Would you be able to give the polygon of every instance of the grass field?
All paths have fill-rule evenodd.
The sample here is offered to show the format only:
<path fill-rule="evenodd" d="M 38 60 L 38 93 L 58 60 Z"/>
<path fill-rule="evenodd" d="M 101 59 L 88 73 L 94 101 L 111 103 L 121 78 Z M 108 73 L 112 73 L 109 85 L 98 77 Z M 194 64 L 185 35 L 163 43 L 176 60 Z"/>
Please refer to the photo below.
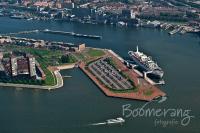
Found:
<path fill-rule="evenodd" d="M 145 91 L 144 94 L 144 95 L 148 96 L 152 95 L 153 91 L 150 89 L 149 89 Z"/>
<path fill-rule="evenodd" d="M 89 49 L 87 52 L 87 54 L 91 57 L 99 57 L 105 55 L 104 51 L 103 50 L 93 49 Z"/>

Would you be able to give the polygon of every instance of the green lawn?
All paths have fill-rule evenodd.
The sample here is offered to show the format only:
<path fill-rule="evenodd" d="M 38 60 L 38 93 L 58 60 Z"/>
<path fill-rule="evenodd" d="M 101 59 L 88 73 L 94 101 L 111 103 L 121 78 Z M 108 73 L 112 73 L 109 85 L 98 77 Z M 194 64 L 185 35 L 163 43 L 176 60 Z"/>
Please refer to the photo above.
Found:
<path fill-rule="evenodd" d="M 46 59 L 43 59 L 39 57 L 36 58 L 36 59 L 39 63 L 40 64 L 42 69 L 46 75 L 46 78 L 44 82 L 44 85 L 48 85 L 53 86 L 51 85 L 56 85 L 56 79 L 54 75 L 47 69 L 48 65 L 45 60 Z"/>
<path fill-rule="evenodd" d="M 91 57 L 99 57 L 105 55 L 105 54 L 103 50 L 93 49 L 88 49 L 90 50 L 86 53 Z"/>
<path fill-rule="evenodd" d="M 144 94 L 144 95 L 148 96 L 152 95 L 153 91 L 149 89 L 145 91 Z"/>

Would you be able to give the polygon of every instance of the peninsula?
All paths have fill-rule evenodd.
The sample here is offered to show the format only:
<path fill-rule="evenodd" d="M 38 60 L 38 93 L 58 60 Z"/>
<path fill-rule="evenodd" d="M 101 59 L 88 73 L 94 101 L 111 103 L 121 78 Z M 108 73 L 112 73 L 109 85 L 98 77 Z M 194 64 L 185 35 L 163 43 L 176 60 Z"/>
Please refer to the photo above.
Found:
<path fill-rule="evenodd" d="M 45 89 L 49 90 L 59 88 L 63 86 L 63 78 L 59 71 L 65 69 L 71 69 L 75 67 L 79 67 L 107 96 L 114 97 L 132 99 L 150 101 L 161 96 L 165 96 L 166 94 L 160 90 L 157 86 L 153 85 L 136 72 L 133 68 L 129 68 L 124 64 L 124 60 L 112 50 L 96 48 L 86 47 L 85 44 L 73 45 L 68 43 L 60 42 L 52 42 L 43 40 L 39 40 L 24 38 L 20 38 L 8 36 L 0 36 L 1 53 L 1 57 L 0 66 L 1 64 L 0 86 L 4 86 L 24 88 Z"/>

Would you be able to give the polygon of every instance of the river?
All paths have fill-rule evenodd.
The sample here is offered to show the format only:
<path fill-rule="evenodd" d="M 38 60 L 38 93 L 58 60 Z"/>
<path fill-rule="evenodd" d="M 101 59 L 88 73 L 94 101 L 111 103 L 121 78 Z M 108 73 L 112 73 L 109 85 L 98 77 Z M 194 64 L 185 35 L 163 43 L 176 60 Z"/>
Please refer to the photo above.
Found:
<path fill-rule="evenodd" d="M 64 75 L 69 75 L 73 78 L 65 78 L 63 87 L 59 89 L 50 91 L 26 89 L 20 90 L 0 87 L 0 132 L 3 133 L 75 133 L 128 133 L 132 132 L 141 133 L 145 132 L 164 133 L 174 132 L 179 133 L 199 133 L 200 129 L 200 112 L 199 107 L 200 95 L 200 60 L 200 39 L 198 35 L 190 34 L 169 36 L 167 31 L 157 29 L 141 28 L 118 28 L 110 26 L 100 25 L 94 25 L 54 21 L 36 21 L 18 20 L 2 17 L 0 17 L 0 33 L 18 32 L 18 31 L 38 29 L 47 29 L 69 31 L 85 34 L 92 34 L 104 36 L 102 40 L 95 40 L 83 38 L 75 38 L 71 36 L 66 36 L 41 33 L 35 33 L 24 35 L 17 35 L 23 37 L 48 40 L 71 42 L 76 44 L 85 42 L 87 46 L 111 49 L 126 59 L 128 50 L 136 50 L 137 44 L 140 50 L 153 57 L 163 69 L 165 73 L 164 78 L 167 85 L 161 86 L 162 90 L 167 93 L 168 99 L 162 103 L 153 102 L 148 104 L 146 108 L 157 109 L 174 109 L 191 110 L 190 115 L 194 116 L 187 126 L 182 126 L 179 121 L 184 118 L 167 116 L 168 117 L 154 117 L 156 116 L 147 117 L 143 116 L 139 117 L 131 117 L 125 118 L 126 122 L 122 125 L 106 125 L 92 126 L 89 124 L 103 122 L 110 118 L 122 117 L 122 106 L 126 104 L 131 104 L 133 109 L 139 108 L 145 104 L 145 102 L 106 97 L 90 79 L 82 72 L 77 68 L 73 70 L 64 70 L 60 73 Z M 155 125 L 155 120 L 169 121 L 172 120 L 178 120 L 178 124 L 167 125 L 165 128 L 163 125 Z"/>

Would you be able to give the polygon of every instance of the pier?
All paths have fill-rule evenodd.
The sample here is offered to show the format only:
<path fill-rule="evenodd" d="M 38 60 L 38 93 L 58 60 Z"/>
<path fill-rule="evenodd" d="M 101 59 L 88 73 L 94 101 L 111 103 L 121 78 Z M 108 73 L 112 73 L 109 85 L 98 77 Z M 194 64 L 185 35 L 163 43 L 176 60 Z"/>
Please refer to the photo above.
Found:
<path fill-rule="evenodd" d="M 137 65 L 128 63 L 132 61 L 126 60 L 125 60 L 115 53 L 114 51 L 107 49 L 109 53 L 110 53 L 116 57 L 117 59 L 121 61 L 121 63 L 125 63 L 127 67 L 130 65 L 132 69 L 135 73 L 141 77 L 144 77 L 145 80 L 152 85 L 161 85 L 165 84 L 165 81 L 163 80 L 158 81 L 160 82 L 156 82 L 151 79 L 146 75 L 152 72 L 146 72 L 142 73 L 136 69 L 134 68 L 138 66 Z"/>
<path fill-rule="evenodd" d="M 96 84 L 102 91 L 106 96 L 113 97 L 123 98 L 130 99 L 146 101 L 151 101 L 156 98 L 159 97 L 161 97 L 167 95 L 158 88 L 158 87 L 151 84 L 138 74 L 133 70 L 127 68 L 123 61 L 124 61 L 123 58 L 122 58 L 113 51 L 111 50 L 105 50 L 106 54 L 105 56 L 107 57 L 111 57 L 117 66 L 117 69 L 121 71 L 119 72 L 124 72 L 133 82 L 136 88 L 136 90 L 131 92 L 128 91 L 123 93 L 121 92 L 117 92 L 110 90 L 107 86 L 109 85 L 106 83 L 102 83 L 99 79 L 100 77 L 94 74 L 98 71 L 93 72 L 95 71 L 91 72 L 90 70 L 87 69 L 94 63 L 89 64 L 86 68 L 86 63 L 84 62 L 80 62 L 79 64 L 79 68 Z"/>
<path fill-rule="evenodd" d="M 64 78 L 72 78 L 72 76 L 61 76 Z"/>
<path fill-rule="evenodd" d="M 23 31 L 10 33 L 0 34 L 3 36 L 15 35 L 24 34 L 37 33 L 41 32 L 43 33 L 54 34 L 65 35 L 84 38 L 94 39 L 98 39 L 98 40 L 102 39 L 102 36 L 94 35 L 85 34 L 81 34 L 73 32 L 58 31 L 54 30 L 44 29 L 46 30 L 40 30 L 36 29 L 36 30 Z"/>
<path fill-rule="evenodd" d="M 177 28 L 176 28 L 168 33 L 171 35 L 176 34 L 178 32 L 183 28 L 181 27 Z"/>
<path fill-rule="evenodd" d="M 24 34 L 37 33 L 40 31 L 38 30 L 31 30 L 29 31 L 23 31 L 11 33 L 0 34 L 3 36 L 14 35 Z"/>
<path fill-rule="evenodd" d="M 58 31 L 51 30 L 47 29 L 40 31 L 44 33 L 56 34 L 67 35 L 77 37 L 89 38 L 94 39 L 102 39 L 102 36 L 92 35 L 81 34 L 73 32 Z"/>

